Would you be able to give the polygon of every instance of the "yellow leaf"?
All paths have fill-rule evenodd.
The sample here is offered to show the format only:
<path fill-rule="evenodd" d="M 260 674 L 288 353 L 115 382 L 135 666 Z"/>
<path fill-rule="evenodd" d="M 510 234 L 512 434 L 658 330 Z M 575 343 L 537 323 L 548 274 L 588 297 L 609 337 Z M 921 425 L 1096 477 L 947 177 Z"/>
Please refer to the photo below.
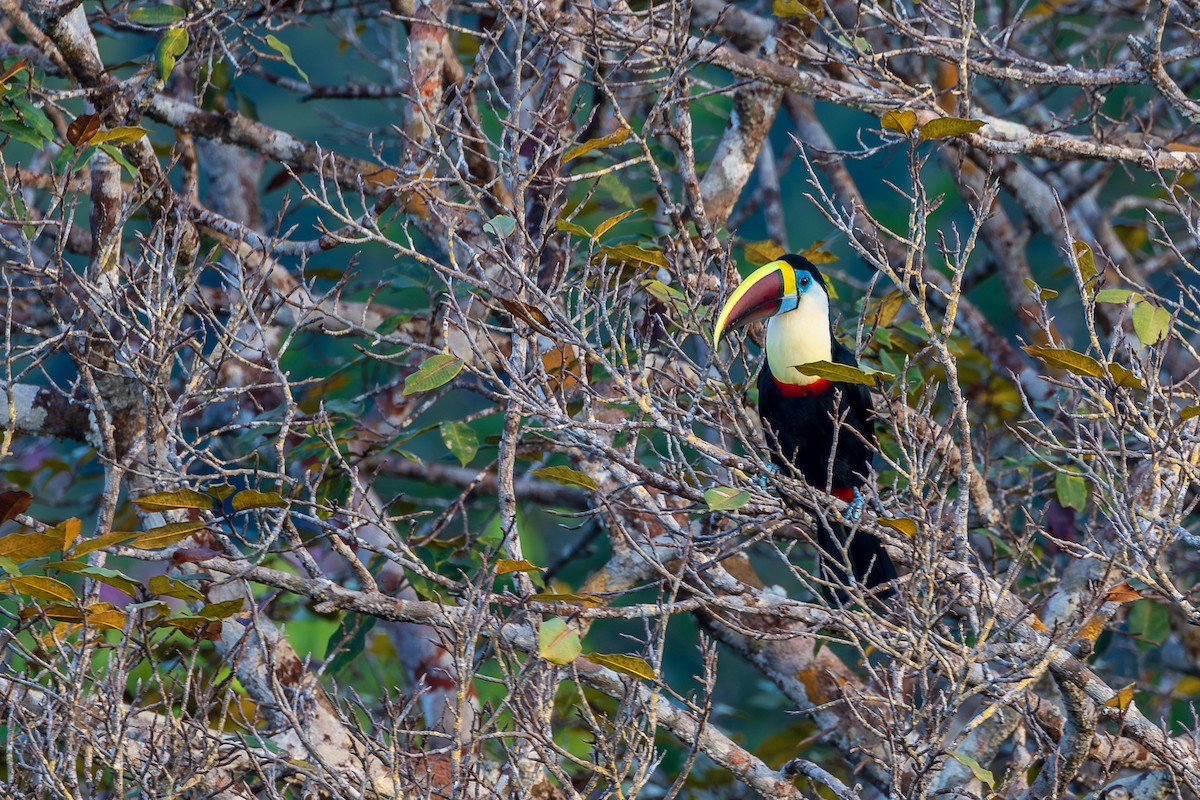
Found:
<path fill-rule="evenodd" d="M 598 240 L 602 235 L 627 218 L 639 212 L 642 209 L 633 209 L 613 216 L 605 220 L 598 225 L 591 237 Z"/>
<path fill-rule="evenodd" d="M 1091 357 L 1072 350 L 1040 346 L 1023 346 L 1021 349 L 1030 355 L 1044 362 L 1053 367 L 1064 369 L 1077 375 L 1099 378 L 1105 376 L 1106 372 L 1103 365 Z"/>
<path fill-rule="evenodd" d="M 562 158 L 562 163 L 565 164 L 592 151 L 621 144 L 629 137 L 631 131 L 625 127 L 609 135 L 589 140 L 568 150 Z"/>
<path fill-rule="evenodd" d="M 1135 683 L 1131 683 L 1118 691 L 1115 695 L 1103 704 L 1104 707 L 1115 708 L 1122 710 L 1127 709 L 1132 703 L 1134 699 Z"/>
<path fill-rule="evenodd" d="M 898 290 L 891 290 L 879 300 L 875 314 L 875 323 L 878 327 L 885 328 L 892 322 L 904 303 L 904 294 Z"/>
<path fill-rule="evenodd" d="M 1145 384 L 1143 380 L 1132 371 L 1121 365 L 1115 362 L 1108 365 L 1110 374 L 1117 386 L 1127 388 L 1145 389 Z"/>
<path fill-rule="evenodd" d="M 277 492 L 261 492 L 254 490 L 243 490 L 234 495 L 231 502 L 232 507 L 235 511 L 260 508 L 287 508 L 288 502 Z"/>
<path fill-rule="evenodd" d="M 79 557 L 88 553 L 125 542 L 140 535 L 136 532 L 120 531 L 113 531 L 104 535 L 80 542 L 72 553 L 72 557 Z"/>
<path fill-rule="evenodd" d="M 571 663 L 580 653 L 582 649 L 578 631 L 574 630 L 562 619 L 555 617 L 541 622 L 538 633 L 539 653 L 540 657 L 552 663 L 563 665 Z"/>
<path fill-rule="evenodd" d="M 75 599 L 75 594 L 69 585 L 56 579 L 42 576 L 19 576 L 0 581 L 0 593 L 11 593 L 18 592 L 43 600 L 68 602 Z"/>
<path fill-rule="evenodd" d="M 130 546 L 141 549 L 157 549 L 167 547 L 179 542 L 206 526 L 202 521 L 193 521 L 189 522 L 174 523 L 150 529 L 140 535 L 130 543 Z"/>
<path fill-rule="evenodd" d="M 1097 271 L 1093 251 L 1087 243 L 1081 240 L 1077 240 L 1072 243 L 1072 248 L 1080 274 L 1083 283 L 1086 284 L 1097 275 Z"/>
<path fill-rule="evenodd" d="M 209 495 L 188 489 L 180 489 L 175 491 L 154 493 L 134 500 L 136 504 L 148 511 L 153 511 L 183 509 L 194 509 L 211 510 L 213 506 L 213 500 Z"/>
<path fill-rule="evenodd" d="M 889 518 L 879 517 L 878 521 L 880 525 L 896 531 L 910 538 L 914 538 L 918 530 L 918 525 L 916 521 L 908 518 Z"/>
<path fill-rule="evenodd" d="M 950 117 L 933 119 L 921 127 L 918 138 L 919 141 L 942 139 L 973 133 L 985 126 L 986 122 L 979 120 L 972 120 Z"/>
<path fill-rule="evenodd" d="M 120 144 L 134 142 L 148 134 L 148 130 L 144 128 L 135 126 L 120 126 L 115 128 L 94 133 L 89 139 L 87 144 L 92 145 L 108 142 Z"/>
<path fill-rule="evenodd" d="M 807 4 L 801 0 L 774 0 L 772 7 L 773 15 L 780 18 L 820 18 L 823 14 L 823 8 L 819 2 Z"/>
<path fill-rule="evenodd" d="M 890 379 L 895 377 L 890 373 L 872 370 L 866 370 L 849 365 L 825 361 L 820 361 L 795 366 L 796 369 L 806 375 L 837 382 L 873 386 L 875 378 Z"/>
<path fill-rule="evenodd" d="M 627 243 L 610 246 L 601 247 L 602 254 L 612 261 L 636 262 L 667 269 L 669 265 L 665 256 L 661 250 L 646 249 L 636 245 Z"/>
<path fill-rule="evenodd" d="M 598 485 L 592 477 L 583 472 L 564 466 L 559 465 L 530 470 L 531 474 L 565 485 L 591 490 L 597 489 Z"/>
<path fill-rule="evenodd" d="M 33 532 L 31 533 L 14 533 L 0 538 L 0 557 L 8 558 L 18 562 L 40 557 L 61 549 L 62 537 Z"/>
<path fill-rule="evenodd" d="M 598 596 L 587 594 L 564 593 L 556 592 L 547 592 L 543 593 L 538 593 L 530 596 L 529 600 L 538 602 L 555 603 L 572 603 L 584 605 L 588 607 L 595 607 L 603 604 L 603 600 Z"/>
<path fill-rule="evenodd" d="M 648 680 L 655 680 L 657 675 L 652 666 L 645 659 L 621 654 L 590 653 L 585 656 L 594 663 L 604 666 L 617 672 Z"/>
<path fill-rule="evenodd" d="M 781 246 L 770 240 L 765 240 L 746 244 L 743 249 L 744 255 L 747 261 L 756 266 L 762 266 L 777 260 L 787 252 Z"/>
<path fill-rule="evenodd" d="M 541 568 L 527 560 L 521 560 L 499 559 L 497 562 L 497 574 L 502 575 L 515 572 L 539 572 Z"/>
<path fill-rule="evenodd" d="M 894 131 L 906 136 L 917 127 L 918 121 L 918 117 L 914 112 L 906 110 L 898 111 L 893 110 L 885 113 L 881 118 L 881 128 Z"/>

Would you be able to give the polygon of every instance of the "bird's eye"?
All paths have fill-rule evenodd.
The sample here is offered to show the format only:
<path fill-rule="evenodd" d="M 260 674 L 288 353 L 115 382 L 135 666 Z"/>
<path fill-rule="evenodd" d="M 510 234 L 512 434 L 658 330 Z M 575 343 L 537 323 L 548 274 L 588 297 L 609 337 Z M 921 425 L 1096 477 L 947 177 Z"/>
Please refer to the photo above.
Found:
<path fill-rule="evenodd" d="M 806 275 L 801 277 L 799 283 L 802 288 L 806 288 L 810 285 L 811 280 L 809 276 Z"/>

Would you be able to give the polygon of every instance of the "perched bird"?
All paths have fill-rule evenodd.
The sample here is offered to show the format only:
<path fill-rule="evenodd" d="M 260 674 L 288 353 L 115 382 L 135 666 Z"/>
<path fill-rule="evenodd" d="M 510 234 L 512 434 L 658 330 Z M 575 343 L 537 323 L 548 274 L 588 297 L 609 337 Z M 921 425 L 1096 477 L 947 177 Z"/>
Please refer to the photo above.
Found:
<path fill-rule="evenodd" d="M 767 319 L 765 346 L 767 364 L 760 372 L 758 406 L 776 467 L 786 473 L 793 469 L 809 484 L 851 504 L 848 516 L 856 519 L 864 502 L 859 490 L 868 476 L 876 443 L 872 405 L 868 387 L 805 375 L 797 367 L 822 360 L 858 367 L 853 353 L 834 338 L 826 285 L 818 269 L 804 257 L 788 254 L 756 270 L 736 288 L 721 311 L 714 330 L 714 342 L 718 342 L 724 333 L 758 320 Z M 845 527 L 831 520 L 832 530 L 820 525 L 819 541 L 827 568 L 840 583 L 846 583 L 846 571 L 839 566 L 848 562 L 854 578 L 868 589 L 895 579 L 895 568 L 876 536 L 861 530 L 848 540 Z"/>

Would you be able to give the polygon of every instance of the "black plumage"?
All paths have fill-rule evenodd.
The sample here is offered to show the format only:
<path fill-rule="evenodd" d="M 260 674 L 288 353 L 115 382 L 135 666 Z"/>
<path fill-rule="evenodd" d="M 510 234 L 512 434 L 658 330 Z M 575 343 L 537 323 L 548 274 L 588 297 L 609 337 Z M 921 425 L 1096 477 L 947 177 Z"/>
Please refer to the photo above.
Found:
<path fill-rule="evenodd" d="M 794 470 L 810 485 L 850 503 L 869 475 L 876 443 L 872 404 L 868 388 L 860 384 L 821 381 L 803 387 L 779 383 L 765 364 L 758 381 L 760 414 L 765 426 L 772 460 L 785 475 Z M 820 547 L 825 552 L 824 565 L 838 583 L 848 583 L 842 564 L 848 562 L 854 579 L 869 589 L 897 578 L 895 568 L 878 539 L 871 533 L 859 529 L 847 543 L 849 532 L 841 523 L 829 519 L 829 527 L 818 522 Z M 832 345 L 833 362 L 858 367 L 851 351 L 834 338 Z"/>

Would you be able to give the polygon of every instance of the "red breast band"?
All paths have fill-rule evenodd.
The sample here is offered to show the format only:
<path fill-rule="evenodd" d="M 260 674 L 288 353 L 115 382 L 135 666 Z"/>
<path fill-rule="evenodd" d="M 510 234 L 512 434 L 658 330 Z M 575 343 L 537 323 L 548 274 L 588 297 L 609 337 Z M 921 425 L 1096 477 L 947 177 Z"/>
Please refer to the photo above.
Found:
<path fill-rule="evenodd" d="M 847 503 L 851 503 L 855 498 L 855 491 L 853 488 L 843 487 L 833 488 L 831 492 L 832 496 Z"/>
<path fill-rule="evenodd" d="M 797 398 L 822 394 L 832 386 L 832 382 L 826 379 L 820 378 L 810 384 L 794 384 L 781 382 L 772 376 L 776 387 L 784 398 Z"/>

